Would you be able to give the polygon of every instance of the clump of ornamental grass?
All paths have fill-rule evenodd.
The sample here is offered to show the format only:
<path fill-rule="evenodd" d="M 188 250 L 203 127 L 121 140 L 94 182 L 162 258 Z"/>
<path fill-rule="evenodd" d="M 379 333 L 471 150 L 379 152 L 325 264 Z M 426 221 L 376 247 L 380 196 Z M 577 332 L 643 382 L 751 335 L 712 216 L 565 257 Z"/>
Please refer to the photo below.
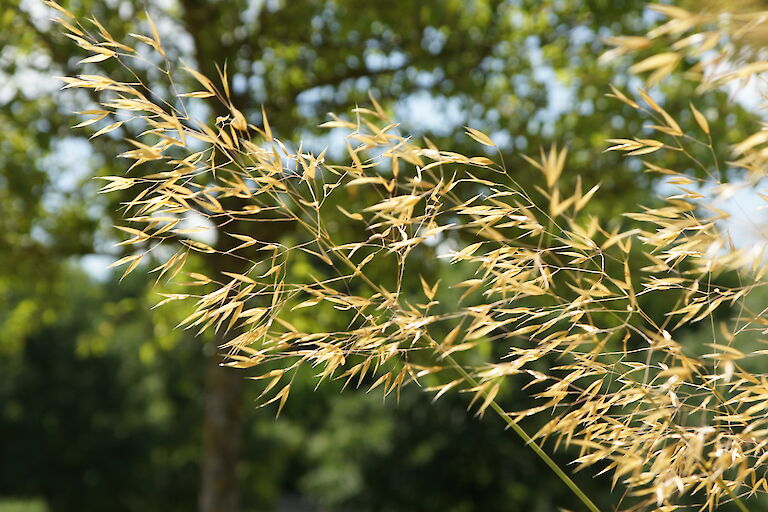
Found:
<path fill-rule="evenodd" d="M 764 371 L 765 309 L 755 309 L 747 296 L 764 284 L 765 263 L 762 248 L 733 246 L 723 221 L 729 214 L 713 204 L 738 188 L 756 188 L 765 174 L 768 132 L 761 131 L 734 145 L 734 161 L 717 162 L 707 117 L 690 104 L 699 131 L 689 134 L 644 90 L 630 93 L 612 89 L 611 96 L 648 116 L 651 135 L 624 134 L 607 149 L 642 158 L 647 172 L 660 174 L 675 191 L 661 204 L 637 208 L 618 222 L 590 214 L 590 200 L 599 193 L 599 184 L 564 185 L 568 151 L 554 146 L 527 160 L 543 177 L 542 187 L 518 183 L 499 157 L 491 158 L 494 141 L 479 130 L 466 128 L 482 156 L 462 155 L 407 136 L 372 97 L 370 108 L 356 108 L 348 118 L 334 116 L 324 127 L 343 131 L 347 156 L 333 163 L 324 151 L 316 155 L 273 135 L 265 112 L 256 126 L 233 103 L 225 69 L 214 78 L 168 60 L 152 20 L 150 35 L 131 34 L 132 41 L 117 41 L 96 20 L 81 21 L 53 2 L 46 2 L 59 11 L 66 35 L 90 54 L 82 64 L 117 61 L 119 70 L 110 75 L 86 74 L 64 78 L 66 88 L 84 88 L 98 93 L 100 104 L 80 126 L 106 122 L 93 136 L 103 135 L 131 122 L 144 131 L 121 156 L 133 162 L 124 176 L 107 176 L 103 192 L 127 194 L 123 207 L 126 256 L 115 263 L 130 273 L 151 259 L 159 277 L 184 288 L 183 293 L 164 293 L 164 301 L 192 300 L 195 310 L 181 323 L 185 328 L 229 333 L 220 347 L 232 365 L 265 382 L 264 403 L 284 407 L 298 368 L 311 367 L 320 381 L 331 379 L 396 394 L 406 384 L 419 384 L 436 397 L 461 390 L 471 395 L 470 408 L 480 415 L 490 410 L 525 440 L 591 511 L 599 510 L 540 447 L 545 440 L 576 448 L 575 465 L 610 473 L 616 486 L 616 509 L 682 511 L 692 500 L 710 511 L 729 501 L 746 511 L 745 499 L 768 490 L 768 379 Z M 692 13 L 676 7 L 659 6 L 667 21 L 645 37 L 616 38 L 612 58 L 664 45 L 671 50 L 645 57 L 632 70 L 649 73 L 651 86 L 688 62 L 687 73 L 708 88 L 762 74 L 768 67 L 753 46 L 765 25 L 761 13 Z M 295 325 L 296 314 L 324 316 L 332 310 L 346 328 L 305 331 Z M 510 385 L 526 390 L 537 404 L 526 410 L 505 410 L 496 398 Z M 430 281 L 419 272 L 425 253 L 442 255 L 432 266 L 450 266 L 457 282 Z M 221 256 L 228 264 L 208 275 L 184 270 L 195 254 Z M 131 70 L 151 67 L 168 80 L 164 96 L 147 89 Z M 217 232 L 219 242 L 208 244 L 182 223 L 191 216 L 208 219 L 202 228 Z M 695 346 L 681 344 L 678 334 L 697 322 L 712 331 Z M 680 171 L 653 164 L 654 152 L 678 153 Z M 547 419 L 530 437 L 519 423 L 532 415 Z M 648 307 L 673 297 L 675 306 L 659 320 Z M 290 226 L 289 236 L 260 237 L 265 225 Z M 690 149 L 699 145 L 711 149 L 712 161 L 699 161 Z M 212 123 L 199 119 L 190 112 L 220 112 Z M 181 83 L 197 83 L 196 91 L 181 88 Z M 296 265 L 312 268 L 309 272 L 294 272 Z M 736 314 L 715 316 L 725 307 Z"/>

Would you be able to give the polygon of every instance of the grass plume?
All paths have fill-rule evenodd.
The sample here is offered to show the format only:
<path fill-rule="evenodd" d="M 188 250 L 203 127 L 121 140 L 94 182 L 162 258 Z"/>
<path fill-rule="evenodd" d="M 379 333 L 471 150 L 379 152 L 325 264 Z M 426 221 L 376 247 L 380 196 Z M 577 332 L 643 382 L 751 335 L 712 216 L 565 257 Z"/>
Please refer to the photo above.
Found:
<path fill-rule="evenodd" d="M 118 42 L 96 20 L 80 21 L 54 2 L 46 2 L 59 11 L 62 28 L 88 55 L 81 64 L 118 63 L 115 74 L 64 77 L 65 87 L 95 91 L 101 102 L 79 126 L 102 126 L 92 136 L 103 136 L 131 122 L 141 130 L 122 157 L 133 162 L 125 176 L 108 176 L 103 191 L 123 194 L 127 255 L 115 263 L 130 273 L 152 259 L 158 276 L 185 287 L 184 293 L 165 293 L 163 301 L 192 300 L 195 311 L 181 323 L 186 329 L 227 331 L 231 335 L 220 348 L 229 356 L 229 365 L 265 382 L 264 404 L 276 403 L 278 414 L 290 395 L 292 377 L 300 366 L 313 367 L 319 380 L 338 379 L 395 394 L 406 384 L 418 383 L 438 398 L 446 392 L 466 391 L 477 415 L 492 409 L 550 463 L 539 445 L 547 440 L 576 448 L 575 467 L 607 472 L 626 493 L 617 495 L 617 509 L 673 511 L 691 497 L 710 510 L 732 500 L 745 511 L 743 500 L 768 490 L 765 473 L 768 456 L 768 376 L 762 371 L 766 328 L 765 308 L 749 298 L 764 285 L 765 261 L 761 248 L 733 246 L 722 221 L 729 215 L 713 203 L 740 188 L 757 188 L 765 174 L 768 137 L 764 130 L 734 144 L 733 162 L 700 161 L 691 147 L 713 148 L 713 138 L 706 115 L 690 105 L 699 132 L 689 133 L 646 91 L 610 91 L 615 100 L 646 113 L 653 136 L 620 133 L 607 148 L 643 160 L 646 171 L 661 175 L 674 192 L 661 203 L 626 212 L 622 220 L 602 219 L 590 212 L 590 201 L 600 194 L 598 183 L 564 185 L 568 173 L 567 149 L 553 146 L 526 160 L 543 175 L 541 186 L 520 184 L 501 159 L 488 157 L 495 143 L 486 133 L 467 127 L 482 156 L 463 155 L 408 136 L 376 101 L 322 126 L 344 132 L 347 155 L 333 163 L 324 151 L 315 155 L 274 135 L 265 112 L 257 123 L 245 117 L 231 98 L 226 72 L 208 78 L 191 67 L 171 64 L 156 30 Z M 655 6 L 666 20 L 646 37 L 615 38 L 610 58 L 645 52 L 660 45 L 670 49 L 641 58 L 632 71 L 646 73 L 651 87 L 687 63 L 694 62 L 686 72 L 706 89 L 757 76 L 768 70 L 754 46 L 765 29 L 761 13 L 690 12 L 678 7 Z M 322 317 L 332 309 L 346 327 L 307 331 L 294 324 L 297 310 Z M 510 386 L 521 386 L 537 404 L 524 410 L 505 410 L 497 398 Z M 452 266 L 453 282 L 431 281 L 423 258 L 440 247 L 438 267 Z M 150 67 L 168 80 L 164 96 L 147 89 L 133 70 Z M 223 260 L 220 272 L 209 275 L 184 270 L 193 256 Z M 707 340 L 693 346 L 680 342 L 687 326 L 698 323 L 712 327 Z M 656 152 L 678 153 L 681 170 L 660 167 L 652 161 Z M 520 424 L 533 416 L 547 419 L 530 439 Z M 652 306 L 671 297 L 676 306 L 659 317 Z M 183 220 L 205 217 L 203 228 L 184 228 Z M 598 508 L 573 484 L 573 490 L 591 511 Z M 191 112 L 217 112 L 214 122 L 196 118 Z M 216 232 L 211 244 L 196 236 L 199 229 Z M 557 466 L 552 467 L 567 483 L 571 481 Z"/>

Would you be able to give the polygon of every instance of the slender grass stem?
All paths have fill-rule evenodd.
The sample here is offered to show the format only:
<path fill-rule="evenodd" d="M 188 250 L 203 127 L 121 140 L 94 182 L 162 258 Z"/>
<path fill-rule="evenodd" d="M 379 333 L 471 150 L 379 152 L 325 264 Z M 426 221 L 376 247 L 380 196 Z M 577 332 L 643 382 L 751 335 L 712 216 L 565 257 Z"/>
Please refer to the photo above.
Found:
<path fill-rule="evenodd" d="M 490 406 L 496 413 L 525 443 L 569 488 L 591 512 L 600 512 L 600 510 L 582 490 L 558 465 L 543 449 L 538 446 L 522 427 L 512 420 L 509 416 L 495 400 L 491 400 Z M 452 367 L 458 373 L 473 387 L 479 386 L 477 382 L 452 356 L 448 355 L 444 358 Z M 750 512 L 744 508 L 742 512 Z"/>
<path fill-rule="evenodd" d="M 724 482 L 720 476 L 718 479 L 718 484 L 722 486 L 726 491 L 728 495 L 733 501 L 737 508 L 742 512 L 750 512 L 749 508 L 745 505 L 739 497 L 735 494 L 733 492 Z"/>

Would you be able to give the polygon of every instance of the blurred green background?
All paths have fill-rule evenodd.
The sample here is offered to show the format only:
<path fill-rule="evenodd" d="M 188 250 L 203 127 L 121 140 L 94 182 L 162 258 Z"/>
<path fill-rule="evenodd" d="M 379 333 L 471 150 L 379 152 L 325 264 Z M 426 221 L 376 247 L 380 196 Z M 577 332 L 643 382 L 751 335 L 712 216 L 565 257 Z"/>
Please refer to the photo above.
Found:
<path fill-rule="evenodd" d="M 310 375 L 300 380 L 279 420 L 273 408 L 258 408 L 258 385 L 236 371 L 221 369 L 213 340 L 173 328 L 187 313 L 187 305 L 174 303 L 152 311 L 158 300 L 152 277 L 137 271 L 121 282 L 106 266 L 120 256 L 112 229 L 120 195 L 100 196 L 94 176 L 123 174 L 128 164 L 113 157 L 123 151 L 129 127 L 89 142 L 89 131 L 70 129 L 80 120 L 71 112 L 92 108 L 94 98 L 82 91 L 62 91 L 53 77 L 78 73 L 77 61 L 85 56 L 48 21 L 54 12 L 37 0 L 0 0 L 0 511 L 352 511 L 547 511 L 580 508 L 568 491 L 495 417 L 474 418 L 463 395 L 450 395 L 437 402 L 415 387 L 407 387 L 400 401 L 331 384 L 314 391 Z M 476 154 L 478 146 L 463 134 L 463 124 L 482 129 L 499 144 L 507 166 L 520 182 L 542 181 L 519 156 L 556 142 L 570 147 L 567 182 L 580 173 L 586 184 L 603 183 L 593 212 L 606 218 L 654 199 L 654 183 L 638 164 L 612 153 L 598 156 L 606 138 L 642 133 L 643 119 L 621 103 L 605 97 L 609 85 L 638 86 L 626 72 L 629 62 L 598 63 L 606 35 L 639 34 L 656 21 L 642 1 L 626 0 L 225 0 L 85 0 L 60 2 L 79 16 L 95 16 L 120 41 L 130 32 L 147 32 L 145 9 L 154 16 L 172 61 L 183 59 L 214 78 L 214 63 L 227 63 L 237 107 L 256 123 L 264 105 L 276 136 L 319 150 L 326 145 L 339 149 L 334 135 L 315 129 L 329 111 L 340 113 L 367 102 L 368 90 L 415 136 L 426 135 L 442 148 Z M 717 132 L 735 137 L 755 121 L 738 106 L 725 107 L 721 93 L 696 100 Z M 673 77 L 655 95 L 681 124 L 693 122 L 687 108 L 694 85 Z M 607 511 L 622 491 L 611 491 L 610 480 L 584 471 L 576 480 Z M 508 391 L 502 398 L 511 410 L 525 405 L 522 397 Z M 143 78 L 151 85 L 160 79 L 149 70 Z M 445 269 L 437 264 L 431 270 L 435 281 Z M 202 270 L 217 263 L 201 259 L 197 264 Z M 569 453 L 558 451 L 557 459 L 566 464 Z"/>

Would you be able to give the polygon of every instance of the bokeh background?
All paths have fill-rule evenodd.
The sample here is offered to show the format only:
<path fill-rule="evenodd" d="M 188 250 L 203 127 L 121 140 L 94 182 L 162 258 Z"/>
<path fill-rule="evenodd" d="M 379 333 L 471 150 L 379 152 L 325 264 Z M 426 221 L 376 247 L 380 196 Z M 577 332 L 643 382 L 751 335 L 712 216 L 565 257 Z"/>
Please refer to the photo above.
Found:
<path fill-rule="evenodd" d="M 128 126 L 90 142 L 88 138 L 100 125 L 71 130 L 82 119 L 72 113 L 93 107 L 94 96 L 61 88 L 55 77 L 77 73 L 83 53 L 48 20 L 55 13 L 38 0 L 0 0 L 0 512 L 179 511 L 433 511 L 452 512 L 580 509 L 568 490 L 494 417 L 480 419 L 467 412 L 465 396 L 449 394 L 437 402 L 413 385 L 398 400 L 332 383 L 315 390 L 310 374 L 300 378 L 282 415 L 276 420 L 274 407 L 258 408 L 259 385 L 237 371 L 220 368 L 215 339 L 173 328 L 188 312 L 188 304 L 173 303 L 158 309 L 154 275 L 136 271 L 123 280 L 106 266 L 123 255 L 112 230 L 120 195 L 100 196 L 94 176 L 124 174 L 127 162 L 114 157 L 125 149 Z M 264 106 L 276 135 L 319 152 L 324 147 L 343 162 L 345 151 L 333 131 L 315 129 L 332 111 L 342 114 L 367 103 L 369 90 L 413 136 L 426 136 L 442 148 L 477 154 L 477 144 L 462 133 L 464 124 L 486 131 L 499 146 L 506 165 L 520 182 L 535 184 L 542 180 L 521 158 L 555 142 L 570 147 L 567 181 L 580 174 L 586 184 L 603 183 L 592 207 L 595 214 L 607 219 L 656 199 L 658 187 L 640 165 L 613 153 L 601 154 L 606 138 L 642 133 L 644 121 L 632 109 L 605 96 L 610 84 L 629 89 L 641 83 L 627 73 L 628 61 L 599 62 L 607 36 L 642 33 L 657 20 L 641 0 L 73 0 L 60 2 L 79 16 L 95 16 L 119 40 L 148 31 L 145 10 L 155 19 L 171 60 L 187 62 L 214 78 L 216 65 L 226 63 L 237 107 L 257 125 Z M 696 99 L 715 131 L 732 140 L 754 128 L 756 120 L 742 103 L 725 101 L 725 92 Z M 681 124 L 693 123 L 688 109 L 695 85 L 673 76 L 653 93 Z M 585 472 L 576 479 L 607 511 L 621 489 L 612 490 L 610 480 Z M 500 398 L 512 409 L 526 405 L 521 395 L 508 391 Z M 318 319 L 297 315 L 297 321 L 310 328 Z M 161 77 L 148 70 L 143 80 L 160 84 Z M 201 258 L 195 265 L 208 269 L 217 262 Z M 555 454 L 564 465 L 570 454 L 562 449 Z M 725 156 L 727 144 L 716 140 L 716 150 Z M 434 281 L 445 267 L 431 264 Z"/>

